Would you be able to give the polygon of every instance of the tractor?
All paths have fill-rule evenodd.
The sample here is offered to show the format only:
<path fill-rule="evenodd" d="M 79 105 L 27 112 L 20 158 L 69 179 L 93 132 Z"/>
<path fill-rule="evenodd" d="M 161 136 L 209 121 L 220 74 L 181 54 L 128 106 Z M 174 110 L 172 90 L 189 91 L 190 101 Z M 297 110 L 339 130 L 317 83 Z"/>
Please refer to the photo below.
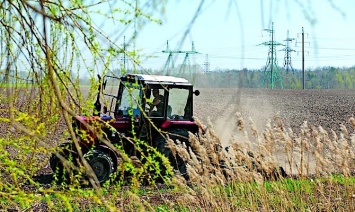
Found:
<path fill-rule="evenodd" d="M 73 117 L 72 125 L 83 156 L 90 166 L 97 177 L 97 181 L 101 184 L 109 180 L 111 175 L 117 172 L 122 162 L 121 156 L 116 149 L 123 151 L 130 157 L 142 159 L 142 149 L 137 150 L 135 141 L 143 142 L 148 147 L 153 148 L 167 158 L 175 172 L 188 179 L 185 162 L 180 158 L 172 155 L 171 151 L 166 145 L 168 138 L 189 146 L 188 138 L 189 132 L 196 134 L 200 130 L 193 117 L 193 97 L 200 94 L 199 90 L 193 90 L 193 85 L 183 78 L 168 76 L 141 74 L 126 74 L 120 77 L 106 75 L 102 79 L 99 75 L 100 85 L 94 108 L 93 116 L 81 116 Z M 50 156 L 50 165 L 57 178 L 67 173 L 67 164 L 63 158 L 73 161 L 74 165 L 80 161 L 79 153 L 73 141 L 63 142 L 58 147 L 58 151 Z"/>

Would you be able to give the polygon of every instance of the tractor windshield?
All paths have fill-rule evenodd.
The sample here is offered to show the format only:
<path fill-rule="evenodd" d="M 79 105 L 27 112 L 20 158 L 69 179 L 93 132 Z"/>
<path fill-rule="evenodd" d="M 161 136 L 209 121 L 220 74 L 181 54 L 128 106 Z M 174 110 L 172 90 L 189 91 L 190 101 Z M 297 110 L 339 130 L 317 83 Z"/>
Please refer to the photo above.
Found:
<path fill-rule="evenodd" d="M 123 84 L 121 93 L 122 93 L 121 98 L 118 99 L 117 104 L 116 110 L 116 114 L 126 116 L 135 117 L 139 117 L 140 115 L 140 111 L 139 106 L 141 103 L 141 98 L 142 94 L 141 90 L 141 86 L 137 84 L 132 84 L 127 82 Z"/>

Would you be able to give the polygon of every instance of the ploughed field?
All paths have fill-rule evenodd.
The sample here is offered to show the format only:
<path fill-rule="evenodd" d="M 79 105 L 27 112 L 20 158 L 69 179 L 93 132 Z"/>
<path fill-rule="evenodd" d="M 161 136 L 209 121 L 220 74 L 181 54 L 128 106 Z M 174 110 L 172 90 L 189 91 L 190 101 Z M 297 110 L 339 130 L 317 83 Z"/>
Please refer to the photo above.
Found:
<path fill-rule="evenodd" d="M 354 116 L 355 110 L 355 90 L 288 90 L 284 89 L 280 90 L 260 89 L 248 89 L 214 88 L 208 89 L 199 89 L 202 93 L 194 99 L 194 113 L 203 123 L 207 123 L 209 118 L 216 133 L 221 139 L 223 144 L 227 144 L 235 131 L 236 114 L 238 111 L 246 122 L 253 121 L 260 133 L 262 131 L 270 119 L 272 125 L 282 122 L 285 128 L 291 128 L 296 133 L 300 131 L 300 127 L 306 120 L 308 127 L 317 127 L 321 126 L 328 131 L 333 130 L 338 134 L 340 131 L 340 124 L 345 125 L 351 134 L 353 129 L 348 122 L 350 117 Z"/>

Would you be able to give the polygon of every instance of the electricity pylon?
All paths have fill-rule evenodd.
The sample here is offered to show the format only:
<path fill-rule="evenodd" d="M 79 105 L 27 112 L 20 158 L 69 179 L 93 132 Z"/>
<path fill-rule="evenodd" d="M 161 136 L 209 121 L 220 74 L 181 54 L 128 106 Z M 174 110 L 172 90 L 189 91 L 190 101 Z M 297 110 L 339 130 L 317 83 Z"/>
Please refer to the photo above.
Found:
<path fill-rule="evenodd" d="M 194 42 L 192 42 L 192 50 L 190 51 L 174 50 L 170 50 L 169 45 L 167 40 L 167 49 L 162 51 L 162 53 L 168 53 L 169 55 L 164 67 L 164 69 L 168 75 L 172 74 L 171 71 L 174 72 L 175 67 L 174 65 L 173 54 L 185 54 L 185 57 L 183 62 L 180 67 L 179 73 L 175 73 L 182 76 L 186 71 L 188 68 L 190 72 L 190 75 L 192 75 L 192 73 L 189 55 L 192 54 L 201 54 L 195 50 Z"/>
<path fill-rule="evenodd" d="M 259 45 L 264 45 L 269 46 L 268 58 L 267 59 L 266 65 L 264 71 L 264 84 L 265 84 L 267 88 L 270 83 L 270 89 L 274 89 L 277 82 L 279 86 L 279 88 L 283 88 L 283 85 L 281 75 L 281 71 L 277 64 L 276 51 L 276 46 L 280 45 L 284 45 L 275 41 L 274 40 L 274 32 L 273 21 L 272 23 L 272 28 L 270 29 L 263 29 L 268 32 L 269 32 L 271 37 L 271 41 L 265 42 Z"/>
<path fill-rule="evenodd" d="M 204 69 L 205 73 L 209 72 L 210 70 L 210 63 L 209 59 L 208 54 L 206 54 L 206 58 L 204 63 L 203 66 L 204 64 Z"/>
<path fill-rule="evenodd" d="M 289 46 L 290 42 L 291 42 L 296 39 L 292 38 L 289 38 L 289 29 L 287 32 L 287 39 L 283 41 L 286 41 L 286 47 L 280 51 L 285 51 L 284 62 L 284 69 L 286 73 L 290 72 L 290 71 L 294 72 L 294 70 L 292 66 L 291 57 L 291 52 L 295 52 L 295 50 L 291 49 Z"/>
<path fill-rule="evenodd" d="M 182 75 L 186 73 L 188 71 L 190 75 L 191 78 L 193 74 L 192 72 L 193 72 L 190 61 L 190 54 L 200 54 L 200 53 L 196 51 L 194 44 L 194 42 L 192 42 L 192 50 L 190 51 L 182 51 L 180 52 L 185 53 L 185 57 L 183 62 L 181 66 L 179 74 Z"/>
<path fill-rule="evenodd" d="M 164 53 L 169 53 L 168 58 L 164 66 L 163 70 L 165 70 L 168 76 L 169 74 L 170 76 L 170 71 L 174 69 L 175 68 L 174 64 L 173 55 L 175 53 L 181 53 L 178 51 L 170 50 L 168 40 L 167 42 L 167 46 L 166 50 L 161 51 Z"/>

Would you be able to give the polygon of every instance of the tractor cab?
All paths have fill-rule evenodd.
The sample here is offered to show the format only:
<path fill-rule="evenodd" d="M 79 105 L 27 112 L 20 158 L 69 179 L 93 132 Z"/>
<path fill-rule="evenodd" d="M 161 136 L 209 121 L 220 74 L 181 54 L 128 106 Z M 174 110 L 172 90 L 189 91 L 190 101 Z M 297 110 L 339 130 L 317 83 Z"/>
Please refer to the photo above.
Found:
<path fill-rule="evenodd" d="M 173 127 L 182 127 L 195 132 L 197 129 L 193 119 L 193 94 L 199 95 L 199 90 L 193 91 L 193 85 L 185 79 L 171 76 L 145 75 L 143 74 L 128 74 L 120 78 L 109 76 L 105 76 L 103 80 L 103 94 L 107 97 L 111 97 L 107 112 L 109 116 L 114 118 L 113 126 L 120 132 L 130 134 L 133 132 L 139 135 L 143 138 L 147 138 L 154 139 L 158 131 L 167 129 Z M 120 123 L 128 123 L 123 127 L 115 126 L 115 122 Z M 116 85 L 117 95 L 112 95 L 112 89 Z M 117 88 L 117 83 L 120 86 Z"/>

